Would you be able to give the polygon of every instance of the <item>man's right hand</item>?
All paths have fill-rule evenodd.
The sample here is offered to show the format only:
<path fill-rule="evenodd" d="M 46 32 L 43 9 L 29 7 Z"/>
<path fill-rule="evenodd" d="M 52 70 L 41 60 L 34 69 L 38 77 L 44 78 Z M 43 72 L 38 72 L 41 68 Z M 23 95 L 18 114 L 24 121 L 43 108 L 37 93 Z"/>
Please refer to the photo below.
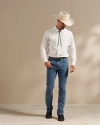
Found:
<path fill-rule="evenodd" d="M 52 67 L 53 69 L 53 66 L 52 66 L 50 61 L 48 61 L 44 63 L 47 68 L 51 68 Z"/>

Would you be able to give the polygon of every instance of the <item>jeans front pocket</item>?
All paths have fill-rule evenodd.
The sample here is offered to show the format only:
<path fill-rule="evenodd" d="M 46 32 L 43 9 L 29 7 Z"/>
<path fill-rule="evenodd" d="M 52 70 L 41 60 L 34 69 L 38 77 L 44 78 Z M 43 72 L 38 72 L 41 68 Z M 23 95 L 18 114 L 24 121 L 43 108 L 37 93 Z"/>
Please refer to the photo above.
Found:
<path fill-rule="evenodd" d="M 65 58 L 61 60 L 63 63 L 67 63 L 69 61 L 67 60 L 69 59 Z"/>
<path fill-rule="evenodd" d="M 52 60 L 49 56 L 48 61 L 52 62 L 53 58 Z"/>

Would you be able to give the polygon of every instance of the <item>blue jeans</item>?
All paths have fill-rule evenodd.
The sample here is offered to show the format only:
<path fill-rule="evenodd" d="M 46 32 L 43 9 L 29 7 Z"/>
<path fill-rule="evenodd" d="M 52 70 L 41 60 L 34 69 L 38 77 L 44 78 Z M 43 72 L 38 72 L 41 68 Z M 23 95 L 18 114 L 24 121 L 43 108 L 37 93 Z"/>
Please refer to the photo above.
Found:
<path fill-rule="evenodd" d="M 52 111 L 53 107 L 52 102 L 53 96 L 53 92 L 55 81 L 55 79 L 58 72 L 59 84 L 59 90 L 58 101 L 58 105 L 57 114 L 63 114 L 64 112 L 64 108 L 66 97 L 66 85 L 68 74 L 69 67 L 68 64 L 68 59 L 67 57 L 61 60 L 54 60 L 49 57 L 48 60 L 49 62 L 50 60 L 52 67 L 53 65 L 53 69 L 51 66 L 51 68 L 47 68 L 47 73 L 45 74 L 47 74 L 46 89 L 45 96 L 45 100 L 47 108 L 48 113 L 49 112 Z"/>

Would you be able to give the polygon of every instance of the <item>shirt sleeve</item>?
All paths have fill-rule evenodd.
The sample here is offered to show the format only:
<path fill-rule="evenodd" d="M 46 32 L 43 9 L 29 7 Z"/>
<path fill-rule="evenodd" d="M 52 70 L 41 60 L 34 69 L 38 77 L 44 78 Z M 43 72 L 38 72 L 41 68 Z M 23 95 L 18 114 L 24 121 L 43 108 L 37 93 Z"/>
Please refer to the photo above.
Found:
<path fill-rule="evenodd" d="M 47 36 L 47 30 L 44 34 L 40 48 L 40 51 L 41 57 L 44 63 L 47 61 L 48 61 L 46 55 L 46 49 L 48 45 Z"/>
<path fill-rule="evenodd" d="M 69 47 L 69 52 L 71 59 L 71 65 L 75 65 L 76 61 L 76 48 L 73 34 L 72 32 L 71 36 L 70 40 L 71 40 Z"/>

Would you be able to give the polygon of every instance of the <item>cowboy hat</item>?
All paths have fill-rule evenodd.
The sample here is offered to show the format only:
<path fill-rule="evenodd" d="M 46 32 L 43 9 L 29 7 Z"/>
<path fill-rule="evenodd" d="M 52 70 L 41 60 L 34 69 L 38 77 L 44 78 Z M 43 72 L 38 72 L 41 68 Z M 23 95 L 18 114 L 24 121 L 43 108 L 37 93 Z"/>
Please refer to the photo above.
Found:
<path fill-rule="evenodd" d="M 52 15 L 59 19 L 61 21 L 66 25 L 68 26 L 72 26 L 74 23 L 74 21 L 71 17 L 70 19 L 70 14 L 68 12 L 61 10 L 58 16 L 57 16 L 53 14 Z"/>

